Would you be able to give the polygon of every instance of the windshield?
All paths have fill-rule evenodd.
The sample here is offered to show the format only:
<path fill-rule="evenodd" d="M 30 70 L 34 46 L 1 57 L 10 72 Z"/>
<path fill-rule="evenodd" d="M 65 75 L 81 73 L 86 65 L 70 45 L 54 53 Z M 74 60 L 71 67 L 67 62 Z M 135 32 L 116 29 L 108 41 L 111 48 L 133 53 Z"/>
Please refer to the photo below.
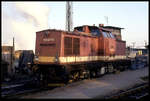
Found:
<path fill-rule="evenodd" d="M 111 38 L 115 38 L 113 34 L 111 32 L 110 34 Z"/>
<path fill-rule="evenodd" d="M 106 32 L 102 32 L 103 36 L 106 37 L 107 37 L 107 33 Z"/>
<path fill-rule="evenodd" d="M 109 33 L 108 32 L 107 35 L 110 39 L 111 37 Z"/>

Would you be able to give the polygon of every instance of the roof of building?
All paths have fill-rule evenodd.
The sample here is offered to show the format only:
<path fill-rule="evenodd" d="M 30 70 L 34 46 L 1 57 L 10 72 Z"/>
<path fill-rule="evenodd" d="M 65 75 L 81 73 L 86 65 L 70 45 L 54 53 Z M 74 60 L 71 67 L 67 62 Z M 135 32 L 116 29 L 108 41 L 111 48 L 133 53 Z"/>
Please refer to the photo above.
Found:
<path fill-rule="evenodd" d="M 2 52 L 11 51 L 13 48 L 13 46 L 2 46 Z"/>

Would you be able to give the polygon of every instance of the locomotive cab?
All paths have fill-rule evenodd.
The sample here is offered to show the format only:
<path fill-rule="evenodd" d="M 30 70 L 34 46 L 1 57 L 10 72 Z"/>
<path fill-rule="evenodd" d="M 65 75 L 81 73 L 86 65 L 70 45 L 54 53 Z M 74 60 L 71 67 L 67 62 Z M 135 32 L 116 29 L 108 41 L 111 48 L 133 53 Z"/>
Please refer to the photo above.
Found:
<path fill-rule="evenodd" d="M 102 29 L 100 29 L 101 34 L 102 33 L 100 37 L 100 49 L 102 52 L 101 51 L 102 54 L 100 55 L 109 56 L 115 56 L 116 46 L 116 40 L 112 33 L 108 30 Z"/>
<path fill-rule="evenodd" d="M 77 31 L 81 34 L 85 34 L 91 36 L 95 36 L 99 37 L 100 36 L 100 32 L 98 27 L 94 26 L 91 26 L 85 25 L 83 26 L 76 27 L 75 26 L 74 31 Z"/>
<path fill-rule="evenodd" d="M 75 27 L 75 30 L 82 34 L 83 34 L 83 33 L 88 35 L 90 34 L 91 36 L 95 36 L 99 38 L 98 45 L 99 43 L 99 50 L 98 54 L 100 55 L 107 56 L 115 56 L 116 44 L 116 40 L 114 36 L 111 32 L 111 31 L 105 29 L 100 27 L 101 28 L 95 27 L 97 26 L 93 26 L 83 25 L 85 26 Z"/>

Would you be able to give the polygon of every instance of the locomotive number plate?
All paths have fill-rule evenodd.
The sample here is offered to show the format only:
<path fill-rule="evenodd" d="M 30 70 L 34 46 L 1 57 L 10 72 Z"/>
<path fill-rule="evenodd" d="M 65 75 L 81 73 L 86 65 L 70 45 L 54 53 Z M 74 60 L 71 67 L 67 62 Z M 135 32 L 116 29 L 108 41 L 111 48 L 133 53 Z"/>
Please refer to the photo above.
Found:
<path fill-rule="evenodd" d="M 44 38 L 43 41 L 52 41 L 52 42 L 56 40 L 53 38 Z"/>

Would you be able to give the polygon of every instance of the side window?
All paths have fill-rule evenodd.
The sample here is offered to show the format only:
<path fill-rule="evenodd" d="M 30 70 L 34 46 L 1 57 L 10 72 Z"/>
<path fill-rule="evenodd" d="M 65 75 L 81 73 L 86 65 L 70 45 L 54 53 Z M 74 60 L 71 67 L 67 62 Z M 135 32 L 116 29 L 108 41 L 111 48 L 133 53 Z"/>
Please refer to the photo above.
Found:
<path fill-rule="evenodd" d="M 107 32 L 105 33 L 107 33 L 107 37 L 111 38 L 110 34 Z"/>
<path fill-rule="evenodd" d="M 92 29 L 90 30 L 92 34 L 92 35 L 96 36 L 100 36 L 100 32 L 99 29 Z"/>
<path fill-rule="evenodd" d="M 74 29 L 78 30 L 79 32 L 83 32 L 83 27 L 78 27 Z"/>
<path fill-rule="evenodd" d="M 106 32 L 102 32 L 103 36 L 106 37 L 107 37 L 107 33 Z"/>
<path fill-rule="evenodd" d="M 111 32 L 110 34 L 111 38 L 115 38 L 112 34 Z"/>
<path fill-rule="evenodd" d="M 70 37 L 65 37 L 64 40 L 64 55 L 72 55 L 72 38 Z"/>

